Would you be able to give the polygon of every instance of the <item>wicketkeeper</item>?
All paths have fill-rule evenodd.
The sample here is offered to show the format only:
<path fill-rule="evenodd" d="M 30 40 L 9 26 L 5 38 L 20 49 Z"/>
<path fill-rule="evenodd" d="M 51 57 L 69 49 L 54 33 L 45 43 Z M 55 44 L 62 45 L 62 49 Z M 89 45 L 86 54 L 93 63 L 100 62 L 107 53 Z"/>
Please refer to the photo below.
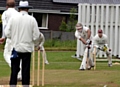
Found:
<path fill-rule="evenodd" d="M 98 31 L 98 35 L 97 33 L 93 38 L 93 46 L 97 48 L 96 55 L 100 50 L 104 52 L 105 52 L 108 58 L 108 66 L 111 67 L 112 65 L 112 58 L 111 49 L 109 49 L 107 39 L 108 41 L 107 35 L 103 34 L 103 33 L 102 29 L 99 29 Z M 94 49 L 93 52 L 94 54 Z"/>
<path fill-rule="evenodd" d="M 81 42 L 85 45 L 85 49 L 82 62 L 79 69 L 81 70 L 85 70 L 86 68 L 87 54 L 88 49 L 87 51 L 86 48 L 87 47 L 91 44 L 92 40 L 91 31 L 88 27 L 83 26 L 81 23 L 77 23 L 76 25 L 76 29 L 75 36 L 77 38 L 81 41 L 83 41 Z M 87 69 L 91 69 L 92 66 L 94 66 L 93 61 L 91 57 L 89 57 L 89 62 L 87 68 Z M 89 48 L 90 53 L 89 51 L 90 54 L 91 51 L 90 46 Z M 87 45 L 87 46 L 86 47 L 86 45 Z"/>
<path fill-rule="evenodd" d="M 44 53 L 43 54 L 45 59 L 43 60 L 45 60 L 45 64 L 49 64 L 48 60 L 47 59 L 46 53 L 43 45 L 44 45 L 45 39 L 44 35 L 41 33 L 40 32 L 40 36 L 39 41 L 35 44 L 35 48 L 36 47 L 38 51 L 39 49 L 42 53 L 44 50 Z"/>

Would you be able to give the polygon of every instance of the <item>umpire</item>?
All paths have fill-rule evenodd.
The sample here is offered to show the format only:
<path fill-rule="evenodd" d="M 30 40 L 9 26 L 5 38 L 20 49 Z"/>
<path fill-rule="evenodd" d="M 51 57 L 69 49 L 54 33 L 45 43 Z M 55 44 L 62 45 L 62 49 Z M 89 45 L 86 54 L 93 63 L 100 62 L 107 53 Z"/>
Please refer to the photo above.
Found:
<path fill-rule="evenodd" d="M 17 84 L 17 75 L 19 71 L 20 60 L 22 60 L 22 85 L 25 86 L 29 86 L 30 84 L 30 67 L 31 53 L 33 52 L 34 46 L 34 42 L 38 40 L 39 38 L 40 33 L 38 27 L 37 23 L 34 17 L 33 17 L 29 15 L 28 14 L 28 10 L 33 7 L 29 6 L 29 5 L 28 1 L 20 1 L 18 8 L 20 13 L 17 15 L 16 15 L 10 19 L 7 25 L 5 30 L 5 34 L 7 38 L 11 39 L 12 50 L 11 61 L 11 73 L 10 82 L 10 86 L 16 86 Z"/>

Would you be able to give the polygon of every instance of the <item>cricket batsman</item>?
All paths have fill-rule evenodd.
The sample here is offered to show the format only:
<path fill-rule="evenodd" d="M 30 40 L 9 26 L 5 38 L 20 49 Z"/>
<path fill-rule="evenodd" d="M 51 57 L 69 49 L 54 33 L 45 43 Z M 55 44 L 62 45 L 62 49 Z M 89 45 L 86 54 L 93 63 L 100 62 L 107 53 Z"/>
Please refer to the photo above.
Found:
<path fill-rule="evenodd" d="M 44 33 L 40 33 L 39 41 L 36 42 L 35 47 L 35 49 L 36 47 L 38 51 L 39 50 L 44 53 L 41 54 L 44 55 L 45 60 L 44 58 L 45 61 L 45 64 L 49 64 L 48 60 L 47 59 L 46 53 L 43 45 L 44 45 L 45 39 L 44 35 L 42 34 Z"/>
<path fill-rule="evenodd" d="M 108 66 L 111 67 L 112 65 L 112 58 L 111 49 L 109 49 L 107 39 L 108 41 L 107 35 L 103 34 L 103 30 L 101 29 L 98 30 L 98 34 L 96 34 L 93 38 L 93 47 L 96 47 L 97 48 L 96 55 L 100 50 L 104 52 L 105 52 L 108 58 Z M 94 49 L 93 52 L 94 54 Z"/>
<path fill-rule="evenodd" d="M 87 67 L 87 69 L 91 69 L 92 66 L 94 66 L 93 62 L 91 58 L 90 56 L 89 59 L 88 66 L 86 66 L 87 57 L 88 49 L 88 47 L 90 51 L 89 54 L 90 54 L 91 51 L 90 46 L 92 43 L 92 39 L 91 30 L 87 27 L 83 26 L 81 23 L 77 23 L 76 26 L 75 37 L 81 41 L 84 45 L 85 47 L 84 46 L 85 49 L 82 62 L 79 69 L 81 70 L 85 70 Z"/>

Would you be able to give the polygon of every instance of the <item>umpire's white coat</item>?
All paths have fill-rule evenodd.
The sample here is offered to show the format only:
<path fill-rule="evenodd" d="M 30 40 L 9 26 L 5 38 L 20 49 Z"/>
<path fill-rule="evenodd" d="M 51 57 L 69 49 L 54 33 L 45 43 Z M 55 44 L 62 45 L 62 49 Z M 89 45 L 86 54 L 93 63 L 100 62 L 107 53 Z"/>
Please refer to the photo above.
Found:
<path fill-rule="evenodd" d="M 21 12 L 18 14 L 11 17 L 5 29 L 5 34 L 8 39 L 11 39 L 11 49 L 10 49 L 11 51 L 13 47 L 14 47 L 16 51 L 21 52 L 32 52 L 34 48 L 34 43 L 33 41 L 39 38 L 39 33 L 38 26 L 36 21 L 33 17 L 28 15 L 28 13 L 23 11 L 24 12 Z M 18 74 L 18 78 L 20 78 L 20 76 L 22 75 Z M 26 22 L 26 20 L 28 24 L 23 23 Z M 22 17 L 17 17 L 20 16 Z"/>
<path fill-rule="evenodd" d="M 40 32 L 38 28 L 37 22 L 33 16 L 27 15 L 29 14 L 25 11 L 21 11 L 19 14 L 13 17 L 11 17 L 7 25 L 5 31 L 5 35 L 8 36 L 6 37 L 11 39 L 11 44 L 12 48 L 14 47 L 16 51 L 21 52 L 33 52 L 34 50 L 34 42 L 39 39 Z"/>

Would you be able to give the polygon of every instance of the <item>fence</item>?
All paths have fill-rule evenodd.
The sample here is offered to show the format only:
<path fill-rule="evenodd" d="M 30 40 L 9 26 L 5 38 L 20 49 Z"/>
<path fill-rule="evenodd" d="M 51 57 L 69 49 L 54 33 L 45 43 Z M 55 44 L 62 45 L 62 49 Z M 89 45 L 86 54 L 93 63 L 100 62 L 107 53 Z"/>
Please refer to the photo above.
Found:
<path fill-rule="evenodd" d="M 119 40 L 120 34 L 119 36 L 120 28 L 120 4 L 78 4 L 78 22 L 79 22 L 90 28 L 94 37 L 95 33 L 96 34 L 98 29 L 103 29 L 104 33 L 108 36 L 108 40 L 109 46 L 112 50 L 112 54 L 115 56 L 116 56 L 120 57 L 120 38 Z M 78 39 L 77 44 L 77 56 L 82 55 L 83 55 L 83 45 Z M 99 53 L 100 57 L 102 57 L 102 52 Z"/>

